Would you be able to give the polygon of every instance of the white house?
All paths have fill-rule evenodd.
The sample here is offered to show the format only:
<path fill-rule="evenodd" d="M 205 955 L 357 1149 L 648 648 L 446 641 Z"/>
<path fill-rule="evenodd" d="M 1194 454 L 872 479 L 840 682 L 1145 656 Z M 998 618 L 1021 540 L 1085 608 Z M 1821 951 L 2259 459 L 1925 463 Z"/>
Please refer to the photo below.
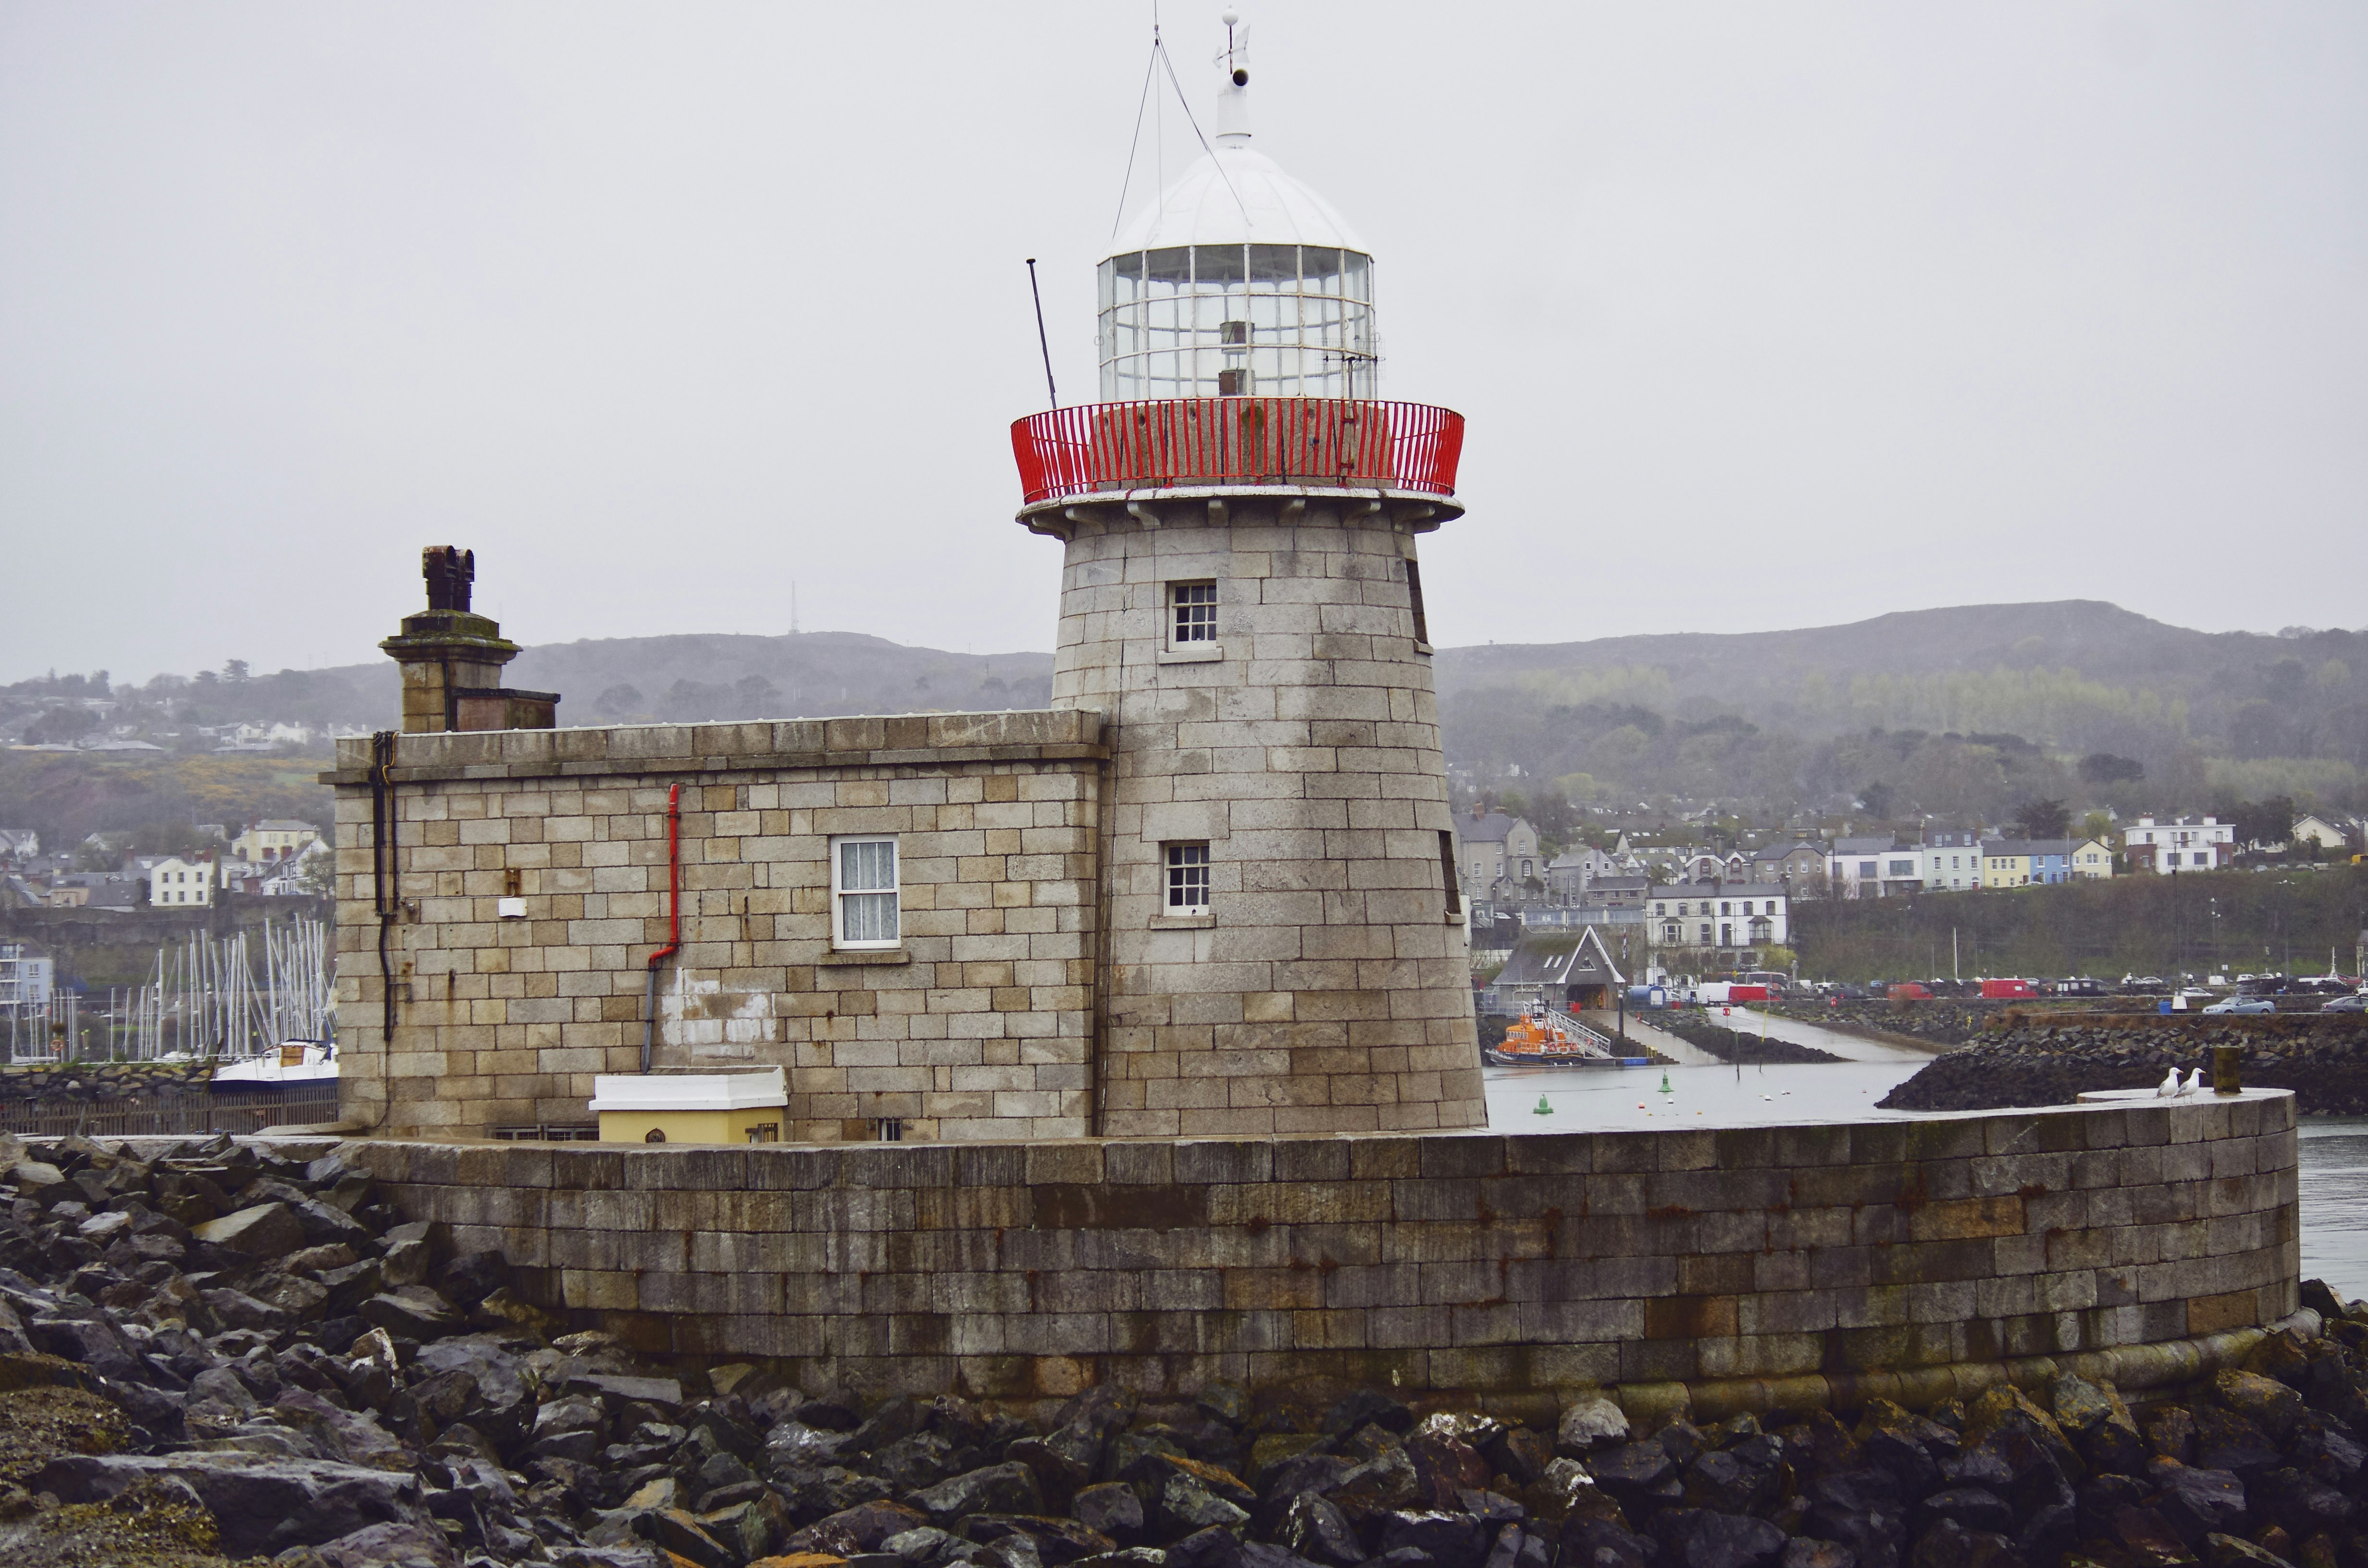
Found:
<path fill-rule="evenodd" d="M 1968 829 L 1936 829 L 1929 831 L 1918 846 L 1923 887 L 1929 891 L 1967 891 L 1982 887 L 1981 840 L 1978 831 Z"/>
<path fill-rule="evenodd" d="M 210 905 L 214 900 L 215 879 L 213 863 L 205 857 L 188 860 L 176 856 L 157 860 L 148 870 L 149 902 L 154 907 L 186 907 Z"/>
<path fill-rule="evenodd" d="M 1831 896 L 1847 899 L 1901 896 L 1919 890 L 1925 884 L 1922 846 L 1899 846 L 1892 835 L 1838 838 L 1827 855 L 1827 878 Z"/>
<path fill-rule="evenodd" d="M 259 892 L 265 896 L 297 896 L 313 891 L 307 886 L 311 864 L 315 859 L 332 855 L 333 851 L 325 841 L 315 838 L 291 856 L 275 863 L 260 880 Z"/>
<path fill-rule="evenodd" d="M 2215 869 L 2231 865 L 2235 852 L 2235 827 L 2208 815 L 2199 818 L 2181 817 L 2159 824 L 2153 816 L 2143 816 L 2123 831 L 2123 846 L 2133 871 L 2151 870 L 2163 874 Z"/>
<path fill-rule="evenodd" d="M 2292 832 L 2292 841 L 2315 843 L 2324 851 L 2341 851 L 2350 847 L 2351 838 L 2345 824 L 2314 813 L 2306 813 L 2294 821 Z"/>
<path fill-rule="evenodd" d="M 1782 885 L 1764 883 L 1680 882 L 1652 887 L 1647 903 L 1645 926 L 1648 944 L 1656 949 L 1678 948 L 1736 950 L 1788 942 L 1787 894 Z"/>

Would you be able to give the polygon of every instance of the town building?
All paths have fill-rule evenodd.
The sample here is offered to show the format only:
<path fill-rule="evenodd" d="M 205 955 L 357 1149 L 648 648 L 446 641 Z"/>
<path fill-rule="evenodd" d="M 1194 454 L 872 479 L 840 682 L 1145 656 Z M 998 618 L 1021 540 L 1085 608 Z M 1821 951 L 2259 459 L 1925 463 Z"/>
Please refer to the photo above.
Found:
<path fill-rule="evenodd" d="M 47 1002 L 54 984 L 54 960 L 22 941 L 0 943 L 0 1014 L 38 1008 Z"/>
<path fill-rule="evenodd" d="M 1483 812 L 1476 806 L 1469 815 L 1454 818 L 1455 853 L 1466 897 L 1491 898 L 1500 881 L 1520 885 L 1539 877 L 1543 863 L 1536 830 L 1525 820 L 1501 812 Z"/>
<path fill-rule="evenodd" d="M 2194 818 L 2184 816 L 2162 822 L 2148 814 L 2123 830 L 2123 851 L 2133 872 L 2150 871 L 2164 875 L 2219 869 L 2232 864 L 2236 851 L 2234 824 L 2209 815 Z"/>
<path fill-rule="evenodd" d="M 2068 881 L 2109 879 L 2112 874 L 2113 851 L 2100 840 L 2059 839 L 2055 840 L 1990 840 L 1981 845 L 1982 887 L 1993 889 L 2062 883 Z"/>
<path fill-rule="evenodd" d="M 299 853 L 308 845 L 320 839 L 318 831 L 313 824 L 287 819 L 265 819 L 254 824 L 231 842 L 233 855 L 253 865 L 263 865 Z"/>
<path fill-rule="evenodd" d="M 1567 904 L 1585 901 L 1591 883 L 1621 873 L 1619 863 L 1610 855 L 1590 846 L 1579 845 L 1564 851 L 1548 863 L 1545 880 L 1550 896 Z"/>
<path fill-rule="evenodd" d="M 137 880 L 102 872 L 68 872 L 52 877 L 47 889 L 46 905 L 52 908 L 92 908 L 130 911 L 144 902 L 145 886 Z"/>
<path fill-rule="evenodd" d="M 1627 982 L 1595 926 L 1581 926 L 1571 932 L 1525 934 L 1479 995 L 1479 1007 L 1492 1016 L 1513 1016 L 1540 1006 L 1565 1011 L 1609 1010 L 1615 1006 L 1617 989 Z"/>
<path fill-rule="evenodd" d="M 1765 883 L 1677 883 L 1652 887 L 1645 928 L 1658 961 L 1668 962 L 1661 949 L 1700 949 L 1715 952 L 1721 959 L 1740 962 L 1743 951 L 1788 943 L 1788 894 L 1781 885 Z"/>
<path fill-rule="evenodd" d="M 1925 828 L 1917 846 L 1922 887 L 1927 891 L 1969 891 L 1982 887 L 1981 857 L 1982 835 L 1976 828 Z"/>
<path fill-rule="evenodd" d="M 374 1131 L 448 1134 L 585 1122 L 596 1075 L 782 1067 L 784 1139 L 1165 1137 L 1449 1129 L 1485 1125 L 1459 870 L 1469 873 L 1448 799 L 1416 540 L 1463 515 L 1452 494 L 1462 416 L 1423 404 L 1373 402 L 1372 255 L 1324 201 L 1250 147 L 1244 71 L 1224 89 L 1213 149 L 1131 223 L 1099 269 L 1105 403 L 1056 408 L 1014 425 L 1025 528 L 1064 553 L 1053 706 L 1045 710 L 557 730 L 552 694 L 479 694 L 517 646 L 468 608 L 450 549 L 427 556 L 431 612 L 381 645 L 404 669 L 403 733 L 337 744 L 339 1054 L 347 1114 Z M 1482 871 L 1518 872 L 1536 839 L 1507 829 Z"/>
<path fill-rule="evenodd" d="M 2306 813 L 2294 820 L 2290 842 L 2297 843 L 2309 842 L 2324 852 L 2340 852 L 2351 848 L 2355 840 L 2356 827 L 2317 813 Z"/>
<path fill-rule="evenodd" d="M 1761 847 L 1752 852 L 1746 880 L 1786 886 L 1794 897 L 1813 897 L 1824 888 L 1827 878 L 1827 849 L 1821 842 L 1801 841 Z"/>
<path fill-rule="evenodd" d="M 1825 858 L 1829 896 L 1850 900 L 1908 895 L 1921 890 L 1924 884 L 1924 862 L 1920 846 L 1900 846 L 1895 835 L 1843 836 L 1834 841 Z"/>
<path fill-rule="evenodd" d="M 181 908 L 209 906 L 213 903 L 217 882 L 216 867 L 211 857 L 202 856 L 188 859 L 176 856 L 158 859 L 147 871 L 148 901 L 154 908 Z"/>

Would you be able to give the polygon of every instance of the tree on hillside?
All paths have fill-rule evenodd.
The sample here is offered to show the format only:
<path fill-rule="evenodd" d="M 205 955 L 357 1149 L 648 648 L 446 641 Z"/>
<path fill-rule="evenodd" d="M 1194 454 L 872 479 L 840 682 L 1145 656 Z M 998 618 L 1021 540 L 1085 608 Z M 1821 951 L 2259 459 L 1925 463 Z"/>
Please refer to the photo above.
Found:
<path fill-rule="evenodd" d="M 2065 801 L 2059 799 L 2035 798 L 2023 802 L 2017 810 L 2017 819 L 2026 837 L 2035 839 L 2059 839 L 2068 836 L 2070 825 L 2069 814 Z"/>
<path fill-rule="evenodd" d="M 85 709 L 58 707 L 50 709 L 29 725 L 25 733 L 26 740 L 31 744 L 67 744 L 88 733 L 99 725 L 97 717 Z"/>
<path fill-rule="evenodd" d="M 605 717 L 620 718 L 640 710 L 644 699 L 641 691 L 630 684 L 620 683 L 608 687 L 599 693 L 594 704 L 597 712 Z"/>
<path fill-rule="evenodd" d="M 739 718 L 759 718 L 776 715 L 780 710 L 782 700 L 779 690 L 769 679 L 761 674 L 752 674 L 734 683 L 733 689 L 739 705 Z"/>
<path fill-rule="evenodd" d="M 2093 785 L 2109 785 L 2116 783 L 2143 781 L 2146 776 L 2144 765 L 2135 759 L 2100 752 L 2084 756 L 2078 765 L 2078 775 L 2082 781 Z"/>
<path fill-rule="evenodd" d="M 2276 796 L 2259 801 L 2239 801 L 2221 806 L 2217 814 L 2234 825 L 2237 847 L 2279 846 L 2288 842 L 2296 812 L 2291 797 Z"/>

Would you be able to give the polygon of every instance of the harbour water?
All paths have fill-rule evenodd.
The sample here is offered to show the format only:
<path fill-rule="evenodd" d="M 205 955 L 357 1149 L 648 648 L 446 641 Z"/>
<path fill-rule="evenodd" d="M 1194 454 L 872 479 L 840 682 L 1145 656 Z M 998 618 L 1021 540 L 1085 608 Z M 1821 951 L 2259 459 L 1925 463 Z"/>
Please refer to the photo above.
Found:
<path fill-rule="evenodd" d="M 1837 1119 L 1915 1119 L 1921 1113 L 1876 1109 L 1875 1103 L 1930 1058 L 1902 1054 L 1902 1059 L 1764 1066 L 1691 1065 L 1619 1068 L 1486 1068 L 1484 1074 L 1491 1127 L 1503 1131 L 1631 1131 L 1816 1122 Z M 2368 1119 L 2305 1118 L 2301 1125 L 2299 1149 L 2303 1278 L 2321 1278 L 2345 1297 L 2368 1297 Z"/>

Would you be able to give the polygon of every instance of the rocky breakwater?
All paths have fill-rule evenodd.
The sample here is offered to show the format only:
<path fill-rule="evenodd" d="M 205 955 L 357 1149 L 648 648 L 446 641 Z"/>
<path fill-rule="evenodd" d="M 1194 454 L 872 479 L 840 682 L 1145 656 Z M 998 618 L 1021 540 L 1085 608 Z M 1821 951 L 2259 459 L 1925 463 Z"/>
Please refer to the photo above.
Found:
<path fill-rule="evenodd" d="M 67 1062 L 0 1072 L 0 1102 L 105 1102 L 205 1094 L 221 1062 L 207 1058 L 182 1062 Z"/>
<path fill-rule="evenodd" d="M 1691 1009 L 1675 1009 L 1652 1015 L 1652 1024 L 1707 1051 L 1724 1063 L 1826 1063 L 1843 1060 L 1827 1051 L 1782 1039 L 1765 1037 L 1748 1027 L 1739 1030 L 1714 1020 L 1714 1014 Z"/>
<path fill-rule="evenodd" d="M 2000 1032 L 1937 1058 L 1880 1101 L 1882 1108 L 1918 1110 L 1965 1110 L 2071 1103 L 2082 1092 L 2154 1087 L 2168 1071 L 2202 1071 L 2209 1085 L 2214 1047 L 2231 1044 L 2242 1050 L 2241 1079 L 2248 1087 L 2293 1089 L 2302 1114 L 2368 1115 L 2368 1020 L 2344 1016 L 2091 1015 L 2071 1022 L 2059 1016 L 2009 1014 Z"/>
<path fill-rule="evenodd" d="M 1917 1414 L 1877 1400 L 1860 1412 L 1794 1411 L 1697 1426 L 1681 1412 L 1644 1431 L 1602 1394 L 1567 1395 L 1551 1425 L 1521 1426 L 1464 1404 L 1306 1383 L 1251 1394 L 1224 1382 L 1155 1403 L 1105 1383 L 1051 1409 L 997 1410 L 956 1398 L 796 1389 L 757 1365 L 655 1369 L 512 1298 L 497 1254 L 449 1254 L 433 1225 L 399 1223 L 369 1178 L 333 1153 L 308 1160 L 223 1140 L 132 1149 L 74 1140 L 0 1150 L 14 1194 L 0 1225 L 0 1538 L 20 1561 L 201 1565 L 266 1558 L 287 1568 L 500 1568 L 537 1562 L 595 1568 L 2037 1568 L 2082 1558 L 2114 1568 L 2193 1563 L 2345 1568 L 2368 1561 L 2362 1433 L 2368 1428 L 2368 1310 L 2306 1286 L 2307 1311 L 2185 1400 L 2134 1411 L 2112 1388 L 2021 1364 L 2036 1381 Z M 84 1403 L 80 1432 L 20 1422 L 25 1406 L 46 1394 Z"/>

